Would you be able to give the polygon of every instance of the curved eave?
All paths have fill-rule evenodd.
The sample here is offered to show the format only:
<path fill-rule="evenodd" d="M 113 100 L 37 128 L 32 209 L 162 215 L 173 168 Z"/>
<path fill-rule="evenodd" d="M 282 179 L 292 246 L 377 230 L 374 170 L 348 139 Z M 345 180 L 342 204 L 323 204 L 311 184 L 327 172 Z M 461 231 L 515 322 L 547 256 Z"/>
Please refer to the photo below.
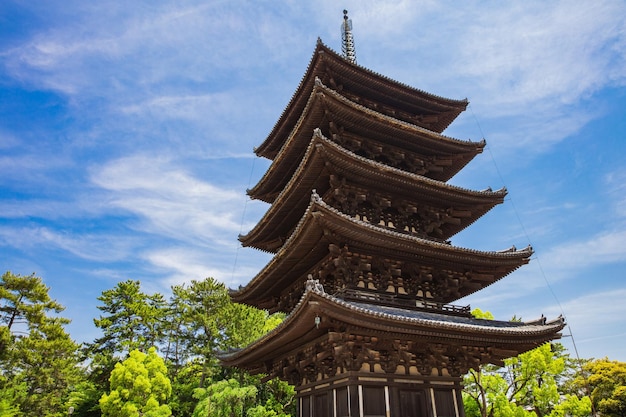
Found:
<path fill-rule="evenodd" d="M 221 364 L 263 372 L 263 364 L 288 354 L 296 347 L 301 347 L 334 329 L 327 327 L 331 319 L 366 333 L 381 332 L 408 340 L 435 340 L 440 343 L 459 343 L 472 346 L 487 346 L 519 354 L 559 337 L 565 323 L 562 318 L 546 321 L 525 323 L 453 317 L 435 313 L 413 312 L 391 307 L 387 308 L 343 301 L 330 295 L 314 290 L 307 290 L 290 315 L 276 328 L 245 348 L 220 355 Z M 315 317 L 321 318 L 320 325 L 316 325 Z"/>
<path fill-rule="evenodd" d="M 431 112 L 437 112 L 441 114 L 440 120 L 432 130 L 442 132 L 468 105 L 467 99 L 457 100 L 441 97 L 409 86 L 391 79 L 353 63 L 349 62 L 318 40 L 315 50 L 304 75 L 298 87 L 271 132 L 262 144 L 254 150 L 257 155 L 270 159 L 274 158 L 291 130 L 296 123 L 308 99 L 308 93 L 314 84 L 315 78 L 324 74 L 327 66 L 332 65 L 334 71 L 339 72 L 353 81 L 375 91 L 382 89 L 390 90 L 389 98 L 396 101 L 419 102 L 424 106 L 431 108 Z"/>
<path fill-rule="evenodd" d="M 410 131 L 411 139 L 403 139 L 406 146 L 426 149 L 433 153 L 460 154 L 471 153 L 475 155 L 481 152 L 485 144 L 481 142 L 476 142 L 454 138 L 390 116 L 355 102 L 321 83 L 316 81 L 315 88 L 320 92 L 329 96 L 326 104 L 339 114 L 359 114 L 359 123 L 373 119 L 372 125 L 376 124 L 383 127 L 378 130 L 388 130 L 391 139 L 396 135 L 401 135 L 405 131 Z M 366 129 L 370 130 L 373 126 L 368 125 Z"/>
<path fill-rule="evenodd" d="M 245 287 L 231 293 L 232 301 L 253 305 L 264 308 L 288 286 L 300 279 L 318 262 L 329 254 L 328 244 L 348 244 L 352 250 L 402 260 L 452 269 L 487 271 L 494 277 L 487 281 L 476 282 L 478 286 L 468 289 L 457 298 L 443 299 L 439 301 L 447 303 L 468 295 L 497 281 L 528 262 L 533 252 L 530 247 L 521 250 L 493 251 L 488 252 L 456 247 L 451 245 L 431 241 L 381 228 L 345 215 L 324 203 L 317 195 L 313 195 L 311 202 L 300 222 L 290 237 L 273 258 Z"/>
<path fill-rule="evenodd" d="M 464 141 L 439 134 L 385 115 L 360 105 L 351 101 L 320 83 L 316 82 L 310 93 L 305 109 L 267 171 L 258 183 L 247 192 L 253 198 L 271 203 L 275 197 L 285 185 L 295 170 L 305 151 L 312 131 L 320 126 L 322 120 L 330 113 L 334 121 L 353 126 L 353 130 L 359 130 L 364 137 L 378 136 L 379 140 L 398 149 L 411 152 L 426 158 L 436 156 L 450 158 L 450 166 L 441 166 L 441 171 L 424 175 L 444 182 L 452 177 L 484 149 L 485 142 Z"/>
<path fill-rule="evenodd" d="M 315 189 L 322 196 L 330 188 L 329 173 L 337 174 L 348 179 L 350 184 L 379 193 L 395 195 L 403 199 L 414 202 L 417 207 L 424 204 L 445 209 L 452 207 L 471 210 L 471 216 L 466 217 L 458 224 L 446 224 L 442 235 L 438 239 L 446 240 L 470 225 L 496 205 L 501 203 L 506 195 L 506 190 L 490 191 L 473 191 L 386 166 L 354 154 L 324 137 L 318 129 L 313 135 L 301 164 L 264 216 L 248 234 L 239 238 L 243 245 L 271 252 L 277 252 L 302 216 L 309 202 L 311 191 Z"/>

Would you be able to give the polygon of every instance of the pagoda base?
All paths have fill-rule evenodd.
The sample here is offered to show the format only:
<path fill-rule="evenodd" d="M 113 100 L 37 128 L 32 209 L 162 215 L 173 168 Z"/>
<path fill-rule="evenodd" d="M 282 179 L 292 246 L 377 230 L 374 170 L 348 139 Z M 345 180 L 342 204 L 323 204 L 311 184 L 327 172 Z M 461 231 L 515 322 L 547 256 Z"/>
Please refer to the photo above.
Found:
<path fill-rule="evenodd" d="M 464 417 L 461 393 L 462 387 L 460 377 L 429 377 L 405 375 L 383 375 L 366 372 L 346 372 L 332 378 L 297 387 L 298 417 Z"/>
<path fill-rule="evenodd" d="M 314 282 L 305 289 L 305 294 L 289 316 L 276 328 L 244 349 L 227 352 L 219 356 L 223 365 L 237 367 L 253 374 L 265 374 L 267 379 L 277 377 L 295 386 L 299 405 L 298 417 L 464 417 L 461 392 L 463 375 L 485 363 L 502 364 L 504 359 L 527 351 L 557 337 L 565 324 L 562 318 L 549 322 L 544 319 L 527 323 L 477 319 L 458 311 L 411 309 L 340 299 L 323 292 L 319 283 Z"/>

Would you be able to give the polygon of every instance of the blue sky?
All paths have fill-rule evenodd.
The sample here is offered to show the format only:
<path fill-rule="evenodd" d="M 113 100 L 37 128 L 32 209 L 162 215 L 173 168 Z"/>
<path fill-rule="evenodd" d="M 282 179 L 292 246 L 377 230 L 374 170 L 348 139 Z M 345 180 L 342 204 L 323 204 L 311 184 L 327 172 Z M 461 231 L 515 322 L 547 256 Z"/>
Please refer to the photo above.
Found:
<path fill-rule="evenodd" d="M 238 246 L 237 235 L 249 231 L 268 206 L 248 200 L 245 193 L 262 175 L 269 162 L 255 157 L 252 150 L 264 140 L 292 96 L 310 60 L 318 37 L 338 51 L 343 7 L 352 17 L 358 64 L 397 80 L 444 97 L 470 99 L 470 107 L 444 133 L 460 139 L 487 140 L 487 149 L 450 183 L 473 189 L 508 187 L 506 201 L 452 240 L 455 245 L 485 250 L 532 245 L 537 251 L 530 264 L 487 289 L 457 303 L 492 311 L 498 319 L 566 316 L 581 356 L 626 360 L 626 164 L 626 4 L 622 1 L 354 1 L 159 1 L 3 1 L 0 5 L 0 270 L 42 276 L 72 322 L 68 330 L 77 341 L 90 341 L 99 334 L 91 321 L 98 314 L 96 297 L 123 279 L 141 279 L 144 290 L 167 293 L 169 286 L 212 276 L 232 287 L 247 283 L 270 258 L 265 254 Z M 571 350 L 571 337 L 562 341 Z"/>

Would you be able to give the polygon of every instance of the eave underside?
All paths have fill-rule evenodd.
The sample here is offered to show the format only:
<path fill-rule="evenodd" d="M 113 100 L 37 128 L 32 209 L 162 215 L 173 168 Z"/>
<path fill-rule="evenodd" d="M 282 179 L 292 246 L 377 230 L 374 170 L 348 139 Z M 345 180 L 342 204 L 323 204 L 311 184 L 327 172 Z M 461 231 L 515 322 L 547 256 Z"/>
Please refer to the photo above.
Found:
<path fill-rule="evenodd" d="M 284 243 L 291 234 L 309 205 L 311 191 L 315 190 L 325 202 L 348 215 L 401 232 L 421 237 L 444 241 L 466 228 L 492 208 L 503 201 L 506 191 L 472 191 L 391 168 L 358 156 L 325 138 L 320 132 L 316 131 L 312 138 L 300 166 L 278 197 L 254 229 L 240 239 L 243 245 L 275 253 Z"/>
<path fill-rule="evenodd" d="M 269 169 L 261 179 L 248 193 L 253 198 L 268 202 L 272 202 L 284 187 L 297 168 L 305 153 L 314 130 L 319 129 L 323 135 L 356 154 L 413 173 L 441 181 L 449 180 L 478 154 L 482 152 L 485 142 L 462 141 L 437 134 L 367 109 L 342 97 L 322 85 L 316 85 L 313 89 L 304 111 L 275 158 Z"/>
<path fill-rule="evenodd" d="M 434 301 L 448 303 L 470 294 L 500 279 L 527 262 L 532 252 L 530 248 L 500 252 L 484 252 L 460 248 L 414 237 L 373 226 L 345 215 L 330 207 L 317 197 L 313 199 L 302 220 L 288 241 L 259 274 L 245 287 L 231 294 L 232 300 L 264 308 L 288 312 L 302 292 L 304 282 L 309 274 L 320 278 L 327 287 L 327 292 L 333 293 L 344 287 L 363 287 L 368 290 L 387 291 L 386 281 L 393 282 L 392 289 L 401 295 L 429 298 Z"/>
<path fill-rule="evenodd" d="M 254 373 L 264 373 L 271 377 L 279 377 L 297 385 L 314 382 L 322 378 L 330 378 L 341 372 L 363 371 L 393 374 L 446 375 L 459 376 L 480 365 L 488 363 L 501 364 L 503 359 L 517 355 L 559 337 L 565 322 L 560 318 L 551 322 L 543 320 L 533 323 L 508 322 L 449 316 L 443 314 L 419 312 L 342 301 L 320 291 L 308 289 L 293 312 L 279 327 L 244 349 L 223 355 L 221 359 L 224 365 L 238 367 Z"/>

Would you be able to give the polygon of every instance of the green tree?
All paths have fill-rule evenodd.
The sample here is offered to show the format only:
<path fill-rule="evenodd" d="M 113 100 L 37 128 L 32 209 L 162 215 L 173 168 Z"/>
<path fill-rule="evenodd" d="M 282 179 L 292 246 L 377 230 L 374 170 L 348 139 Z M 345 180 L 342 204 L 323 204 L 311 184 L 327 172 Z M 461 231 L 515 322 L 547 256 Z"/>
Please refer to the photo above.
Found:
<path fill-rule="evenodd" d="M 243 382 L 233 378 L 221 380 L 209 385 L 206 389 L 200 388 L 195 391 L 194 396 L 199 400 L 192 417 L 288 417 L 295 414 L 294 402 L 295 390 L 285 382 L 275 379 L 263 384 L 260 383 L 260 378 L 247 376 Z"/>
<path fill-rule="evenodd" d="M 235 303 L 230 303 L 224 307 L 222 322 L 224 322 L 223 339 L 219 341 L 219 348 L 222 350 L 233 348 L 243 348 L 259 338 L 274 328 L 284 320 L 284 314 L 280 313 L 271 315 L 265 310 L 261 310 L 247 305 Z"/>
<path fill-rule="evenodd" d="M 591 411 L 589 402 L 574 395 L 569 396 L 564 404 L 561 380 L 566 374 L 566 357 L 560 345 L 545 344 L 535 349 L 504 361 L 505 365 L 501 367 L 490 365 L 481 366 L 479 370 L 471 370 L 465 378 L 464 402 L 467 416 L 480 417 L 511 415 L 517 416 L 532 415 L 540 417 L 561 415 L 566 411 L 572 416 L 589 416 Z M 576 412 L 581 414 L 571 414 Z"/>
<path fill-rule="evenodd" d="M 27 395 L 27 388 L 25 382 L 17 383 L 7 384 L 5 378 L 2 378 L 0 384 L 2 387 L 0 390 L 0 416 L 5 417 L 20 416 L 20 405 L 24 400 Z"/>
<path fill-rule="evenodd" d="M 168 312 L 167 303 L 163 296 L 158 293 L 150 295 L 143 293 L 140 289 L 140 281 L 127 280 L 119 283 L 112 289 L 104 291 L 98 299 L 102 304 L 97 308 L 105 314 L 94 320 L 94 324 L 103 331 L 104 336 L 94 342 L 91 346 L 91 350 L 106 353 L 126 353 L 136 349 L 145 351 L 153 346 L 157 346 L 164 341 L 164 328 L 165 318 Z"/>
<path fill-rule="evenodd" d="M 199 401 L 193 413 L 193 417 L 236 417 L 245 416 L 244 412 L 249 408 L 256 407 L 258 412 L 258 408 L 255 404 L 257 389 L 254 385 L 241 386 L 237 380 L 233 379 L 219 381 L 210 385 L 206 389 L 202 388 L 198 388 L 194 394 Z"/>
<path fill-rule="evenodd" d="M 534 411 L 538 417 L 547 416 L 560 401 L 560 395 L 557 383 L 558 378 L 565 370 L 565 360 L 561 355 L 556 353 L 552 345 L 545 344 L 530 351 L 505 361 L 508 374 L 507 378 L 510 382 L 510 391 L 516 403 Z"/>
<path fill-rule="evenodd" d="M 566 394 L 559 404 L 556 405 L 550 415 L 550 417 L 559 417 L 582 416 L 593 416 L 591 399 L 587 396 L 579 397 L 572 394 Z"/>
<path fill-rule="evenodd" d="M 175 360 L 178 365 L 194 359 L 201 367 L 201 373 L 198 386 L 203 388 L 205 380 L 218 370 L 215 353 L 223 344 L 227 319 L 225 313 L 232 303 L 229 297 L 226 287 L 212 278 L 208 278 L 202 281 L 192 280 L 189 286 L 182 285 L 172 287 L 172 299 L 171 304 L 173 315 L 178 318 L 172 321 L 172 328 L 167 358 L 172 358 L 172 351 L 176 352 Z"/>
<path fill-rule="evenodd" d="M 48 288 L 41 279 L 33 274 L 26 276 L 16 275 L 8 271 L 2 275 L 0 282 L 0 321 L 5 325 L 9 332 L 16 333 L 27 334 L 29 329 L 44 323 L 48 313 L 60 313 L 64 308 L 54 300 L 50 299 Z"/>
<path fill-rule="evenodd" d="M 170 303 L 170 328 L 166 354 L 166 360 L 170 367 L 170 377 L 173 383 L 175 395 L 170 403 L 176 415 L 190 415 L 198 400 L 194 396 L 195 389 L 205 387 L 217 381 L 236 378 L 241 388 L 251 386 L 258 390 L 256 402 L 264 403 L 269 400 L 275 402 L 277 411 L 283 409 L 279 401 L 290 403 L 292 397 L 279 390 L 273 391 L 265 389 L 259 378 L 253 378 L 242 371 L 224 369 L 220 367 L 217 358 L 217 353 L 232 348 L 243 347 L 257 339 L 280 323 L 285 316 L 279 314 L 269 315 L 266 311 L 245 305 L 233 303 L 230 298 L 226 286 L 211 278 L 200 281 L 192 281 L 187 285 L 176 286 L 172 288 L 172 297 Z"/>
<path fill-rule="evenodd" d="M 587 379 L 580 375 L 576 378 L 575 383 L 582 389 L 589 387 L 591 391 L 591 398 L 595 407 L 603 416 L 618 417 L 626 417 L 626 362 L 612 361 L 607 358 L 595 360 L 590 361 L 583 365 L 583 374 L 588 375 Z"/>
<path fill-rule="evenodd" d="M 162 294 L 157 293 L 150 295 L 141 291 L 140 281 L 127 280 L 116 284 L 114 288 L 105 291 L 97 298 L 102 304 L 97 307 L 102 313 L 99 317 L 94 319 L 94 324 L 102 330 L 103 336 L 86 345 L 83 354 L 89 363 L 88 376 L 91 387 L 81 397 L 80 410 L 99 411 L 99 398 L 110 389 L 109 383 L 111 374 L 116 364 L 131 351 L 135 349 L 146 352 L 151 347 L 163 343 L 169 310 L 165 299 Z"/>
<path fill-rule="evenodd" d="M 284 417 L 295 416 L 297 411 L 296 406 L 295 390 L 293 386 L 289 385 L 288 383 L 277 378 L 275 378 L 264 383 L 259 383 L 257 386 L 259 390 L 258 403 L 262 404 L 265 411 L 271 415 L 275 415 L 279 417 Z M 251 410 L 249 410 L 249 417 L 255 417 Z"/>
<path fill-rule="evenodd" d="M 81 381 L 72 389 L 67 402 L 67 406 L 73 408 L 73 417 L 100 417 L 101 413 L 99 401 L 104 392 L 95 384 L 86 378 Z"/>
<path fill-rule="evenodd" d="M 46 416 L 65 415 L 65 402 L 70 392 L 71 387 L 77 383 L 84 377 L 78 365 L 78 353 L 79 347 L 65 331 L 63 327 L 68 321 L 60 318 L 49 319 L 46 324 L 40 325 L 37 330 L 31 330 L 29 337 L 20 338 L 15 345 L 15 353 L 12 360 L 12 365 L 14 369 L 14 379 L 24 381 L 28 389 L 28 395 L 20 405 L 21 410 L 30 415 Z"/>
<path fill-rule="evenodd" d="M 200 385 L 200 378 L 202 374 L 203 364 L 200 360 L 192 360 L 178 367 L 178 371 L 174 372 L 170 369 L 173 395 L 169 403 L 173 413 L 173 415 L 181 417 L 191 416 L 198 400 L 194 397 L 194 392 Z"/>
<path fill-rule="evenodd" d="M 152 417 L 166 417 L 171 415 L 171 410 L 166 403 L 171 394 L 171 385 L 167 375 L 167 369 L 162 358 L 156 352 L 156 348 L 151 347 L 146 354 L 136 350 L 131 351 L 129 357 L 123 362 L 116 364 L 115 368 L 111 374 L 110 381 L 111 392 L 102 396 L 100 403 L 103 416 L 122 417 L 137 417 L 141 416 Z"/>
<path fill-rule="evenodd" d="M 7 272 L 2 277 L 0 284 L 0 316 L 3 323 L 2 330 L 2 353 L 0 357 L 0 410 L 7 415 L 21 415 L 58 416 L 65 415 L 65 401 L 70 393 L 70 388 L 80 381 L 83 375 L 79 367 L 79 347 L 65 331 L 64 326 L 68 324 L 69 320 L 56 316 L 64 307 L 49 297 L 48 288 L 38 276 L 21 276 Z"/>
<path fill-rule="evenodd" d="M 564 396 L 568 378 L 573 374 L 574 364 L 560 344 L 545 344 L 530 351 L 504 361 L 504 366 L 487 365 L 471 370 L 466 376 L 464 382 L 465 387 L 463 395 L 466 416 L 473 417 L 512 416 L 520 417 L 533 415 L 538 417 L 567 415 L 580 417 L 589 415 L 591 410 L 589 401 L 576 395 Z M 493 319 L 491 313 L 474 310 L 473 314 L 476 318 Z"/>

